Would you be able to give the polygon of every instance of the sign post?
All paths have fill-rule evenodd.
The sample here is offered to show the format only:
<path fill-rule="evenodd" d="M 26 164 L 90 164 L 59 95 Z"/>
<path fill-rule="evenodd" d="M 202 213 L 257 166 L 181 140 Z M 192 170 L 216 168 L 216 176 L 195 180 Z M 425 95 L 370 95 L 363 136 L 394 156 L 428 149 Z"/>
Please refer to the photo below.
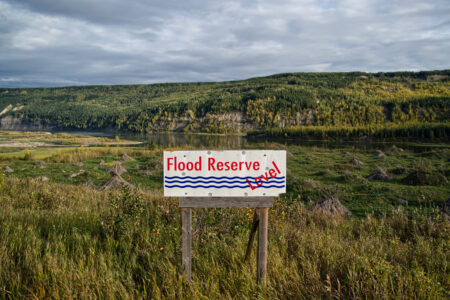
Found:
<path fill-rule="evenodd" d="M 205 208 L 250 207 L 256 208 L 255 218 L 246 253 L 246 261 L 249 257 L 256 227 L 258 228 L 257 265 L 257 282 L 262 284 L 267 274 L 268 217 L 268 209 L 273 206 L 273 198 L 286 191 L 286 152 L 282 150 L 253 150 L 205 151 L 184 151 L 164 152 L 164 197 L 178 197 L 181 210 L 182 240 L 182 268 L 187 281 L 191 281 L 192 275 L 191 259 L 192 243 L 192 208 Z"/>
<path fill-rule="evenodd" d="M 268 231 L 268 208 L 257 208 L 257 212 L 259 221 L 258 240 L 257 251 L 257 280 L 258 284 L 262 283 L 265 279 L 267 271 L 267 261 Z"/>

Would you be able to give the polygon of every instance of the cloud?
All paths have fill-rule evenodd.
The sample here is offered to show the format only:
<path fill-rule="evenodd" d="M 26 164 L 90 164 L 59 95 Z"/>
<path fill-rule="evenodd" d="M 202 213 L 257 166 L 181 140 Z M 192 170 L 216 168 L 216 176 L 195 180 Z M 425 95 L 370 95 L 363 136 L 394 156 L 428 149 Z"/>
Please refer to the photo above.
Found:
<path fill-rule="evenodd" d="M 189 0 L 184 1 L 106 0 L 91 1 L 85 0 L 36 1 L 28 0 L 16 1 L 0 0 L 0 85 L 5 87 L 145 83 L 164 82 L 233 80 L 284 72 L 326 71 L 372 71 L 425 70 L 450 68 L 450 3 L 445 0 L 436 0 L 429 3 L 413 0 L 343 0 L 339 1 L 285 0 L 212 1 Z"/>

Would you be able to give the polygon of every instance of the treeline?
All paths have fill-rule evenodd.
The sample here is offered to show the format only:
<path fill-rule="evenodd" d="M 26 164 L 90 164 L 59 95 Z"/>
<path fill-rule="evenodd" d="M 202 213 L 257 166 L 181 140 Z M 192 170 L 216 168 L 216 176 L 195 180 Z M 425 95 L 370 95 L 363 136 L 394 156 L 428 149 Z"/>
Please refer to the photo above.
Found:
<path fill-rule="evenodd" d="M 0 117 L 11 115 L 31 121 L 41 121 L 64 129 L 97 129 L 110 128 L 138 132 L 168 131 L 205 132 L 227 133 L 241 130 L 256 129 L 277 132 L 284 129 L 306 126 L 345 127 L 362 127 L 387 123 L 391 124 L 432 122 L 437 123 L 446 122 L 450 113 L 450 70 L 423 72 L 365 73 L 358 72 L 344 73 L 289 73 L 238 81 L 211 83 L 175 83 L 144 85 L 91 86 L 52 88 L 0 89 L 0 112 L 12 104 Z M 237 126 L 227 115 L 239 113 L 245 127 Z"/>
<path fill-rule="evenodd" d="M 427 139 L 450 139 L 450 123 L 415 123 L 408 122 L 403 124 L 387 123 L 378 125 L 349 127 L 309 126 L 278 128 L 274 128 L 263 130 L 256 130 L 248 132 L 246 136 L 253 137 L 267 136 L 276 137 L 290 137 L 313 138 L 323 139 L 330 138 L 359 138 L 372 137 L 385 139 L 402 137 L 404 138 Z"/>

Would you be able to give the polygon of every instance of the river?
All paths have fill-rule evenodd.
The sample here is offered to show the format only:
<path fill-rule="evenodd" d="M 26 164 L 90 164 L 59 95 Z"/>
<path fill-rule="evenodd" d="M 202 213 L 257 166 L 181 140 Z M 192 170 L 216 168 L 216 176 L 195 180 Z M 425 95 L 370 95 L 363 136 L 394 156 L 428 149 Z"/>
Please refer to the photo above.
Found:
<path fill-rule="evenodd" d="M 405 139 L 397 139 L 383 140 L 367 138 L 363 139 L 343 140 L 318 140 L 298 138 L 270 138 L 264 137 L 254 138 L 250 138 L 240 135 L 199 134 L 187 133 L 155 133 L 149 134 L 127 133 L 115 133 L 99 131 L 66 131 L 67 133 L 97 136 L 112 137 L 119 136 L 119 138 L 144 142 L 140 147 L 150 148 L 154 147 L 159 148 L 184 148 L 193 149 L 197 148 L 222 149 L 230 149 L 251 148 L 251 144 L 262 143 L 277 143 L 285 145 L 295 145 L 312 146 L 330 148 L 344 148 L 353 147 L 359 149 L 378 149 L 383 150 L 395 146 L 410 150 L 417 152 L 429 151 L 436 148 L 450 148 L 450 144 L 438 141 L 432 142 L 428 141 L 424 142 L 416 139 L 411 140 Z"/>

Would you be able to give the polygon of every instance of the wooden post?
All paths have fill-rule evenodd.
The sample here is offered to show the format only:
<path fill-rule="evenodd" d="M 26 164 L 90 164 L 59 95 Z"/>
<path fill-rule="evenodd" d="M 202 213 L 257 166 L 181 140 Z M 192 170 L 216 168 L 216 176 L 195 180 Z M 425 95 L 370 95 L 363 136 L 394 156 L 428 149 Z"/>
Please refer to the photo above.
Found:
<path fill-rule="evenodd" d="M 251 231 L 249 237 L 244 261 L 249 261 L 251 254 L 253 243 L 256 232 L 258 228 L 259 221 L 258 218 L 258 214 L 256 210 L 255 210 L 253 219 Z"/>
<path fill-rule="evenodd" d="M 215 208 L 238 207 L 252 207 L 256 208 L 246 252 L 246 261 L 250 258 L 252 246 L 257 229 L 258 231 L 257 260 L 257 281 L 259 285 L 265 281 L 267 271 L 268 243 L 268 214 L 269 208 L 273 206 L 274 197 L 183 197 L 179 197 L 179 206 L 181 210 L 182 240 L 182 268 L 187 281 L 190 282 L 192 277 L 191 273 L 192 247 L 192 210 L 195 208 Z"/>
<path fill-rule="evenodd" d="M 257 283 L 260 284 L 264 282 L 266 277 L 267 269 L 267 259 L 268 237 L 268 208 L 257 208 L 258 217 L 259 221 L 258 238 L 257 257 Z"/>
<path fill-rule="evenodd" d="M 182 234 L 182 268 L 185 275 L 187 281 L 190 282 L 191 280 L 191 260 L 192 238 L 192 208 L 181 208 L 181 212 Z"/>

